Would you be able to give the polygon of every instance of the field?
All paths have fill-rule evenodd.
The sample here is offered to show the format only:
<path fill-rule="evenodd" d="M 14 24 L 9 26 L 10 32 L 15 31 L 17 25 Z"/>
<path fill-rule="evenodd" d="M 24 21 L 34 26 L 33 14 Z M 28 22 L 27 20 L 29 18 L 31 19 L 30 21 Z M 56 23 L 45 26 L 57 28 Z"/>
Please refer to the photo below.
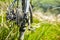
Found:
<path fill-rule="evenodd" d="M 26 29 L 26 31 L 25 32 L 24 40 L 60 40 L 60 21 L 57 21 L 57 18 L 55 17 L 54 18 L 52 17 L 52 18 L 51 17 L 48 17 L 47 19 L 45 17 L 43 13 L 43 12 L 41 12 L 42 13 L 42 15 L 41 14 L 39 14 L 41 10 L 40 10 L 41 8 L 39 9 L 39 7 L 37 6 L 39 3 L 36 4 L 37 1 L 36 0 L 33 0 L 33 3 L 31 3 L 35 6 L 33 11 L 33 22 L 31 26 L 35 29 L 33 31 L 29 31 L 28 29 Z M 17 26 L 14 22 L 14 21 L 11 22 L 8 21 L 8 22 L 5 22 L 6 21 L 6 11 L 7 11 L 7 8 L 12 1 L 12 0 L 11 1 L 8 1 L 8 0 L 2 0 L 0 1 L 0 40 L 18 40 L 20 34 L 19 34 L 19 29 L 20 27 Z M 55 0 L 50 0 L 48 1 L 48 0 L 45 1 L 44 0 L 41 0 L 41 2 L 42 4 L 47 4 L 48 3 L 52 5 L 55 5 L 55 3 L 56 3 L 56 5 L 58 4 L 59 5 L 59 3 L 58 2 L 56 3 L 56 1 Z M 59 11 L 58 12 L 56 10 L 53 10 L 53 13 L 58 13 Z M 52 13 L 52 12 L 48 11 L 46 12 L 47 15 L 48 13 Z M 36 12 L 37 9 L 39 12 Z M 59 19 L 60 19 L 60 16 L 59 16 Z M 55 18 L 55 21 L 54 21 L 54 18 Z M 44 8 L 42 8 L 43 10 Z M 36 14 L 38 14 L 37 16 Z M 50 20 L 49 18 L 51 18 Z M 2 5 L 2 4 L 4 4 Z M 5 4 L 7 4 L 5 5 Z M 39 2 L 40 2 L 40 1 Z M 35 4 L 35 5 L 34 4 Z M 4 7 L 5 6 L 5 7 Z M 55 12 L 54 11 L 55 11 Z M 54 15 L 53 15 L 54 16 Z M 42 18 L 42 19 L 41 19 Z M 53 21 L 52 21 L 53 20 Z M 13 22 L 13 23 L 12 22 Z M 26 28 L 27 28 L 27 27 Z"/>

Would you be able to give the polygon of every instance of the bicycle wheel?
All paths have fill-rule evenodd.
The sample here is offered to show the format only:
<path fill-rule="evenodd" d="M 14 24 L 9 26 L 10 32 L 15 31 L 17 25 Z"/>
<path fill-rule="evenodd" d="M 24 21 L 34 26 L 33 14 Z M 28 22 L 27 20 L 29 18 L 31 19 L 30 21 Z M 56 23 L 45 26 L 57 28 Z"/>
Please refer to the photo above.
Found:
<path fill-rule="evenodd" d="M 28 18 L 28 29 L 30 30 L 31 29 L 31 25 L 33 22 L 32 12 L 32 8 L 30 4 L 29 9 L 29 13 L 27 13 L 28 15 L 27 14 Z"/>

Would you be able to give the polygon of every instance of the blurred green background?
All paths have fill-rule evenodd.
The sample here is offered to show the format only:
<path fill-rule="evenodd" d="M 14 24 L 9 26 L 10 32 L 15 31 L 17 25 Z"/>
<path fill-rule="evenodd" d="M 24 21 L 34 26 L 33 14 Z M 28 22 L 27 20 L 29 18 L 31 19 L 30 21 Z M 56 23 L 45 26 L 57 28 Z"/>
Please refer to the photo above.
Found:
<path fill-rule="evenodd" d="M 24 40 L 60 40 L 60 23 L 56 21 L 57 22 L 53 22 L 51 23 L 47 21 L 42 21 L 38 19 L 36 19 L 35 15 L 33 18 L 33 20 L 32 27 L 37 28 L 33 31 L 26 30 Z M 0 35 L 0 40 L 7 40 L 5 39 L 12 40 L 18 40 L 19 36 L 19 27 L 15 24 L 11 26 L 12 22 L 8 22 L 8 23 L 1 24 L 2 23 L 6 21 L 6 16 L 7 8 L 11 3 L 13 0 L 0 0 Z M 34 12 L 38 11 L 42 13 L 42 14 L 46 14 L 45 13 L 49 15 L 51 14 L 54 15 L 52 14 L 57 15 L 60 13 L 60 7 L 59 9 L 60 5 L 60 0 L 32 0 L 31 3 L 32 1 L 33 9 L 33 16 L 34 14 Z M 39 15 L 38 12 L 37 14 Z M 37 18 L 39 17 L 38 15 Z"/>

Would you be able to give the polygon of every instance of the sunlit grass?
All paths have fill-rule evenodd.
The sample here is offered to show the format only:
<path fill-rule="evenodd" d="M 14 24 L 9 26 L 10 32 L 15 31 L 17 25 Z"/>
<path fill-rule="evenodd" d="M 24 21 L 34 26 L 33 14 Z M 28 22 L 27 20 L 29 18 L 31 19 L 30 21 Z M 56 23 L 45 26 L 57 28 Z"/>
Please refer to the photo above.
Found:
<path fill-rule="evenodd" d="M 60 40 L 60 27 L 57 25 L 52 24 L 48 23 L 41 23 L 40 27 L 41 25 L 41 27 L 36 29 L 35 32 L 31 32 L 29 35 L 25 35 L 25 40 Z"/>
<path fill-rule="evenodd" d="M 32 26 L 34 28 L 33 26 L 34 26 L 39 23 L 40 25 L 38 25 L 35 27 L 36 29 L 34 31 L 28 31 L 27 29 L 25 33 L 25 37 L 24 40 L 60 40 L 60 24 L 59 23 L 54 23 L 54 24 L 52 24 L 46 21 L 47 22 L 43 21 L 42 22 L 35 18 L 33 18 L 34 21 L 33 21 Z M 14 26 L 11 26 L 11 27 L 9 25 L 12 24 L 9 22 L 8 25 L 6 24 L 6 26 L 5 25 L 4 26 L 0 26 L 0 40 L 10 39 L 9 40 L 18 40 L 18 37 L 19 37 L 19 27 L 17 27 L 17 25 L 14 24 Z M 37 26 L 38 28 L 36 28 Z M 6 27 L 7 26 L 7 28 Z M 38 26 L 39 26 L 39 27 Z"/>
<path fill-rule="evenodd" d="M 33 18 L 33 23 L 32 23 L 32 26 L 33 28 L 35 27 L 36 29 L 33 31 L 26 30 L 26 32 L 25 32 L 25 37 L 24 37 L 24 40 L 60 40 L 60 23 L 58 23 L 56 22 L 56 23 L 53 23 L 52 24 L 48 22 L 47 21 L 45 22 L 45 21 L 41 21 L 35 18 Z M 0 40 L 4 40 L 7 39 L 7 40 L 18 40 L 19 37 L 19 27 L 15 23 L 14 26 L 10 26 L 11 25 L 11 22 L 6 23 L 2 24 L 3 26 L 0 25 Z M 3 7 L 3 10 L 7 11 L 6 9 L 7 7 L 5 9 L 4 5 L 7 6 L 11 3 L 12 0 L 10 1 L 9 0 L 6 0 L 4 1 L 4 0 L 0 1 L 0 6 L 2 8 Z M 41 1 L 44 4 L 45 3 L 57 4 L 54 2 L 54 0 L 43 0 Z M 6 17 L 5 17 L 6 15 L 4 14 L 4 17 L 3 16 L 4 19 L 3 22 L 5 22 L 6 21 Z M 2 16 L 0 16 L 0 23 L 2 22 Z M 35 8 L 37 8 L 34 10 L 39 9 L 37 6 Z M 8 2 L 9 4 L 6 3 L 6 5 L 5 4 L 4 2 Z M 37 5 L 38 4 L 33 2 L 33 4 L 36 4 Z M 38 2 L 38 1 L 34 0 L 35 2 Z M 39 25 L 36 25 L 36 24 L 39 24 Z M 2 3 L 3 3 L 3 6 Z M 56 11 L 53 11 L 56 12 Z M 52 2 L 51 2 L 52 1 Z M 40 9 L 41 10 L 41 9 Z M 4 11 L 3 11 L 4 12 Z M 35 25 L 36 25 L 36 26 Z"/>

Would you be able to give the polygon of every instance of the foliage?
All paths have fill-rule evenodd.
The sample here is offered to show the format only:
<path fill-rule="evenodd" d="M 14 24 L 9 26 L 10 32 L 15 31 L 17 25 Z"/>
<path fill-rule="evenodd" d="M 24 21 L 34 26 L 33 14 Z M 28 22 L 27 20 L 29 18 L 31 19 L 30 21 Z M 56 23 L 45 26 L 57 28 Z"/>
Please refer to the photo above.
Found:
<path fill-rule="evenodd" d="M 30 34 L 26 34 L 25 36 L 25 40 L 60 40 L 60 30 L 59 32 L 60 27 L 56 24 L 57 25 L 47 23 L 45 22 L 46 23 L 41 23 L 39 26 L 41 27 L 37 29 L 36 28 L 35 32 L 31 32 Z"/>
<path fill-rule="evenodd" d="M 25 35 L 25 36 L 24 40 L 60 40 L 60 22 L 59 24 L 57 23 L 51 24 L 47 22 L 44 21 L 42 22 L 39 20 L 35 18 L 33 18 L 32 28 L 34 25 L 35 25 L 39 23 L 40 24 L 35 27 L 40 27 L 35 29 L 37 30 L 32 31 L 26 30 Z M 14 26 L 12 25 L 11 27 L 12 22 L 7 22 L 9 23 L 0 24 L 0 35 L 0 40 L 6 40 L 4 39 L 13 40 L 18 40 L 19 34 L 19 27 L 16 27 L 18 26 L 14 24 Z M 40 3 L 43 4 L 44 4 L 42 8 L 45 10 L 47 10 L 43 8 L 49 8 L 46 6 L 47 7 L 43 7 L 47 4 L 57 6 L 57 4 L 59 5 L 59 4 L 58 1 L 59 2 L 60 0 L 57 0 L 58 2 L 57 2 L 54 0 L 37 0 L 39 1 L 35 0 L 32 0 L 32 4 L 33 4 L 35 9 L 33 10 L 40 9 Z M 6 8 L 8 7 L 7 5 L 8 2 L 8 5 L 13 1 L 11 0 L 0 0 L 0 7 L 2 8 L 2 5 L 1 4 L 4 3 L 6 3 L 5 6 L 7 6 Z M 0 23 L 2 22 L 2 19 L 1 21 L 2 17 L 1 15 L 0 18 Z M 4 17 L 4 20 L 3 22 L 7 21 L 5 19 L 7 17 Z M 5 10 L 5 11 L 2 12 L 5 12 L 6 10 L 6 9 L 2 9 Z M 54 12 L 56 11 L 55 9 Z M 0 9 L 0 11 L 1 11 L 1 10 Z M 4 14 L 4 16 L 5 16 L 5 15 Z M 4 4 L 3 5 L 4 6 Z"/>
<path fill-rule="evenodd" d="M 43 21 L 42 22 L 35 18 L 33 19 L 34 20 L 34 23 L 32 24 L 32 27 L 35 26 L 35 24 L 37 24 L 40 23 L 40 25 L 38 25 L 36 27 L 39 27 L 39 28 L 37 28 L 33 31 L 26 30 L 26 32 L 25 32 L 25 37 L 24 40 L 60 40 L 60 24 L 57 24 L 58 23 L 50 24 L 50 23 Z M 17 27 L 17 25 L 14 24 L 14 26 L 10 26 L 11 22 L 8 22 L 8 23 L 4 24 L 4 26 L 0 26 L 0 40 L 5 40 L 5 39 L 8 39 L 8 40 L 18 40 L 18 37 L 19 37 L 19 27 Z M 34 23 L 35 23 L 35 24 Z"/>

